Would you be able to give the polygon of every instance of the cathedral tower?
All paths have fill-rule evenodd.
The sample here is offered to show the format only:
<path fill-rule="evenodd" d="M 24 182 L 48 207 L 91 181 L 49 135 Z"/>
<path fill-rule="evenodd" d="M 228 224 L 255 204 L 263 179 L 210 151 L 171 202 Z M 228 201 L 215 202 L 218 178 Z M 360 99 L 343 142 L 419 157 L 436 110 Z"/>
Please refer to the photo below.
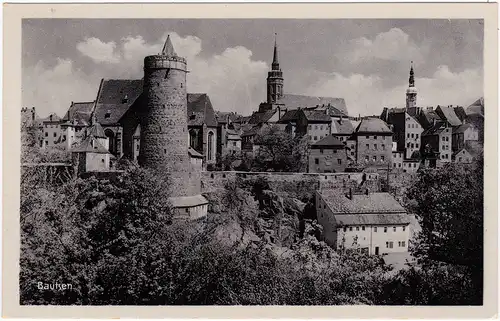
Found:
<path fill-rule="evenodd" d="M 143 92 L 146 103 L 140 123 L 141 128 L 139 162 L 144 167 L 160 170 L 169 174 L 172 181 L 172 196 L 189 196 L 190 160 L 188 155 L 187 124 L 187 101 L 186 82 L 187 64 L 185 58 L 177 56 L 169 36 L 168 36 L 161 54 L 144 57 L 144 85 Z"/>
<path fill-rule="evenodd" d="M 267 103 L 274 103 L 278 101 L 283 95 L 283 74 L 280 68 L 278 58 L 278 54 L 276 38 L 276 33 L 275 35 L 275 40 L 273 60 L 271 69 L 268 73 L 267 82 Z"/>
<path fill-rule="evenodd" d="M 413 66 L 413 62 L 412 60 L 411 65 L 409 80 L 409 86 L 406 92 L 406 108 L 408 109 L 413 108 L 417 106 L 416 101 L 417 103 L 417 89 L 415 88 L 414 71 Z"/>

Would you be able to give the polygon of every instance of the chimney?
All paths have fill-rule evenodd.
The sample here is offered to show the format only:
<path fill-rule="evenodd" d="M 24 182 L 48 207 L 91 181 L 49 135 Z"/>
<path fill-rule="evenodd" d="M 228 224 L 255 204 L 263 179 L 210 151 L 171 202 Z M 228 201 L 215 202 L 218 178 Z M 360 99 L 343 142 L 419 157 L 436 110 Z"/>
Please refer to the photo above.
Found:
<path fill-rule="evenodd" d="M 339 124 L 342 124 L 343 118 L 342 114 L 340 117 Z"/>
<path fill-rule="evenodd" d="M 352 199 L 352 188 L 349 188 L 349 192 L 348 197 L 351 201 Z"/>
<path fill-rule="evenodd" d="M 54 115 L 50 114 L 49 119 L 51 122 L 53 120 L 53 116 Z"/>

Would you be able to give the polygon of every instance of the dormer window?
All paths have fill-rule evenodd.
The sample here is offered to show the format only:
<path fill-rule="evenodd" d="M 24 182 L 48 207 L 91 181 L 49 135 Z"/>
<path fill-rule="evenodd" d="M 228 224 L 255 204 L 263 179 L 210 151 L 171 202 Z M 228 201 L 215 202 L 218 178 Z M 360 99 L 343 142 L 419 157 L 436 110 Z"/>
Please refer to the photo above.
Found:
<path fill-rule="evenodd" d="M 110 118 L 111 114 L 112 113 L 108 110 L 105 114 L 105 117 L 106 119 Z"/>
<path fill-rule="evenodd" d="M 124 95 L 126 96 L 122 99 L 122 103 L 127 103 L 128 101 L 128 95 Z"/>

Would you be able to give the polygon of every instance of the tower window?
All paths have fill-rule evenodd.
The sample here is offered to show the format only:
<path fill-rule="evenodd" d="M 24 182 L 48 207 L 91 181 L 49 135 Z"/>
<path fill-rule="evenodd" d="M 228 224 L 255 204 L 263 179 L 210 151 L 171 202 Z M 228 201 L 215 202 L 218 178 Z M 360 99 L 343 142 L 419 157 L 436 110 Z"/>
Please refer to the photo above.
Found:
<path fill-rule="evenodd" d="M 183 88 L 183 83 L 181 83 L 180 86 L 180 88 Z"/>

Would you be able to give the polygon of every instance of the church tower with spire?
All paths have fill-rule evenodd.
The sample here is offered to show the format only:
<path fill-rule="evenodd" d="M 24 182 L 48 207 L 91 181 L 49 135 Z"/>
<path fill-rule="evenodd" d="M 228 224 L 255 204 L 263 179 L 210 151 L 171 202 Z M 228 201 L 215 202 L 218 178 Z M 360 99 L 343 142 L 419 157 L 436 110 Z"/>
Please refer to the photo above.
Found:
<path fill-rule="evenodd" d="M 186 82 L 187 64 L 185 58 L 179 57 L 175 51 L 169 36 L 168 36 L 161 53 L 145 57 L 144 62 L 144 70 L 143 91 L 145 103 L 140 122 L 140 150 L 138 160 L 140 165 L 148 168 L 152 168 L 169 174 L 171 180 L 173 197 L 182 197 L 191 195 L 189 183 L 190 173 L 190 161 L 188 153 L 187 112 L 187 99 Z"/>
<path fill-rule="evenodd" d="M 275 39 L 273 60 L 271 69 L 268 73 L 267 82 L 267 103 L 270 104 L 276 103 L 283 95 L 283 85 L 284 83 L 283 78 L 283 74 L 279 65 L 278 56 L 278 51 L 276 37 L 275 33 Z"/>
<path fill-rule="evenodd" d="M 413 109 L 418 106 L 417 105 L 417 90 L 415 86 L 414 71 L 413 66 L 413 62 L 412 60 L 411 64 L 409 80 L 409 86 L 406 92 L 406 109 Z"/>

